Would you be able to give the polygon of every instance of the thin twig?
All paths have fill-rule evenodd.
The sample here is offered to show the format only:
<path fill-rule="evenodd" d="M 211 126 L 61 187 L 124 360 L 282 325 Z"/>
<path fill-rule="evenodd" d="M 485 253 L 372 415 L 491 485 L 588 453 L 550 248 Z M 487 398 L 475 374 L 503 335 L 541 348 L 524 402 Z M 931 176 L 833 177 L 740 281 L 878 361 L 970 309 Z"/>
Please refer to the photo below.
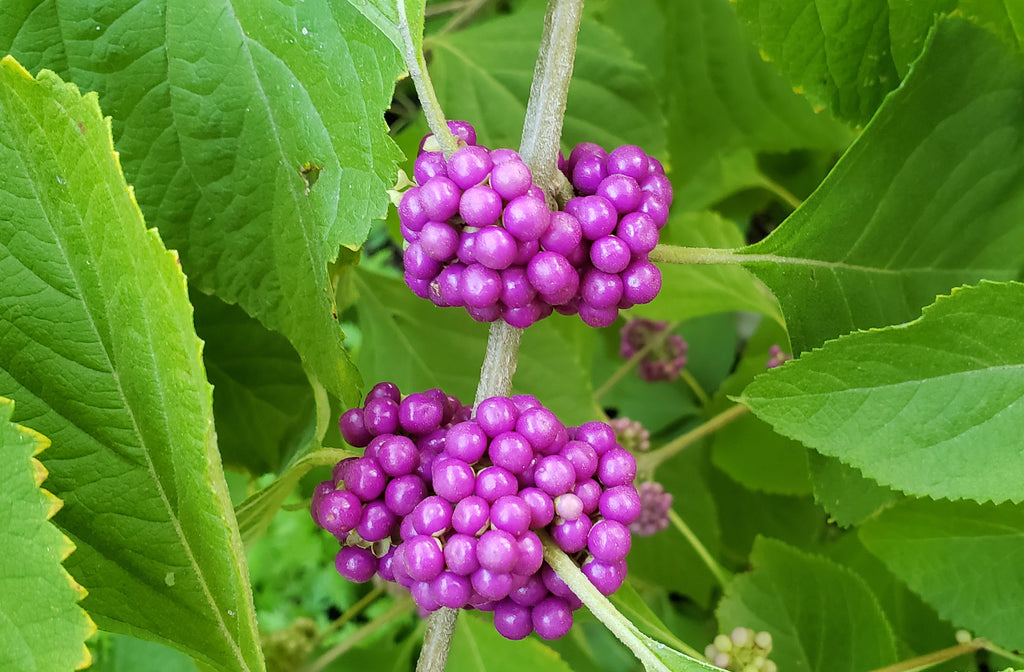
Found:
<path fill-rule="evenodd" d="M 460 11 L 453 16 L 438 32 L 438 34 L 445 34 L 458 29 L 465 25 L 489 0 L 471 0 L 464 4 Z"/>
<path fill-rule="evenodd" d="M 941 650 L 933 652 L 874 670 L 873 672 L 917 672 L 954 658 L 986 648 L 986 642 L 980 638 Z"/>
<path fill-rule="evenodd" d="M 642 348 L 635 353 L 614 371 L 609 377 L 594 393 L 595 399 L 599 400 L 605 395 L 643 359 L 649 353 L 663 344 L 679 324 L 679 322 L 673 322 L 664 329 L 652 335 Z"/>
<path fill-rule="evenodd" d="M 317 635 L 314 642 L 314 646 L 318 646 L 327 636 L 343 627 L 377 599 L 384 592 L 384 586 L 382 584 L 377 586 L 349 608 L 338 618 L 333 621 L 329 626 Z"/>
<path fill-rule="evenodd" d="M 320 672 L 353 647 L 381 628 L 387 625 L 399 616 L 412 612 L 414 604 L 410 598 L 404 598 L 397 601 L 390 609 L 379 615 L 350 636 L 319 657 L 307 667 L 303 668 L 303 672 Z"/>
<path fill-rule="evenodd" d="M 398 28 L 403 40 L 403 56 L 417 92 L 422 110 L 429 126 L 446 158 L 450 157 L 457 150 L 457 141 L 448 126 L 427 71 L 422 51 L 416 47 L 408 17 L 404 0 L 396 0 L 399 22 Z"/>
<path fill-rule="evenodd" d="M 690 445 L 728 424 L 749 411 L 746 406 L 738 404 L 713 417 L 694 429 L 655 450 L 636 456 L 638 473 L 651 474 L 660 464 L 674 456 Z"/>
<path fill-rule="evenodd" d="M 713 557 L 697 536 L 679 515 L 673 509 L 669 509 L 668 514 L 670 520 L 678 531 L 684 536 L 694 549 L 711 572 L 720 585 L 724 587 L 732 578 L 729 572 L 722 567 Z"/>

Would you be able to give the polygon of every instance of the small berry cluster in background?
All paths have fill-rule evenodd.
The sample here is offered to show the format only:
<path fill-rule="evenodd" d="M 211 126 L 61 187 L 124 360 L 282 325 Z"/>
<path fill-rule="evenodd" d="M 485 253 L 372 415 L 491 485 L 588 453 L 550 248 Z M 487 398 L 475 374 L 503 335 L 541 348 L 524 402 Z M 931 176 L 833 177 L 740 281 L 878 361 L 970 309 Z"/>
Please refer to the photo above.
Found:
<path fill-rule="evenodd" d="M 610 420 L 608 424 L 613 428 L 618 442 L 624 448 L 633 453 L 650 451 L 650 433 L 640 422 L 632 420 L 626 417 L 621 417 Z"/>
<path fill-rule="evenodd" d="M 403 193 L 398 206 L 402 235 L 408 244 L 404 253 L 405 282 L 415 294 L 442 307 L 464 307 L 476 321 L 491 322 L 499 319 L 522 329 L 553 313 L 577 314 L 590 326 L 601 327 L 613 324 L 620 310 L 652 301 L 661 287 L 661 273 L 648 258 L 667 219 L 673 191 L 660 163 L 635 146 L 622 146 L 609 153 L 594 143 L 581 143 L 558 166 L 573 185 L 575 195 L 561 211 L 550 211 L 542 189 L 533 183 L 531 171 L 514 150 L 477 146 L 475 129 L 465 121 L 448 122 L 461 147 L 446 161 L 430 134 L 423 140 L 414 170 L 415 185 Z"/>
<path fill-rule="evenodd" d="M 667 492 L 659 482 L 649 481 L 641 483 L 637 488 L 641 503 L 640 515 L 629 527 L 630 531 L 637 536 L 651 536 L 667 528 L 670 522 L 668 513 L 672 505 L 673 495 Z"/>
<path fill-rule="evenodd" d="M 625 559 L 631 545 L 629 527 L 641 514 L 641 499 L 634 485 L 636 466 L 633 456 L 616 442 L 614 431 L 606 423 L 594 422 L 568 428 L 532 396 L 494 397 L 481 401 L 472 420 L 470 409 L 437 389 L 402 397 L 394 383 L 380 383 L 371 390 L 363 407 L 346 410 L 339 422 L 343 438 L 354 447 L 365 447 L 364 456 L 339 461 L 330 480 L 317 485 L 310 508 L 315 523 L 336 536 L 342 546 L 336 558 L 337 571 L 348 580 L 365 583 L 375 575 L 408 588 L 420 609 L 430 612 L 442 607 L 493 611 L 496 630 L 508 639 L 522 639 L 534 631 L 547 640 L 563 636 L 572 625 L 572 612 L 582 604 L 544 560 L 540 532 L 550 536 L 562 550 L 571 555 L 594 586 L 606 596 L 620 588 L 627 571 Z"/>
<path fill-rule="evenodd" d="M 777 665 L 767 658 L 772 648 L 772 638 L 770 633 L 764 631 L 755 633 L 751 628 L 737 627 L 729 635 L 719 634 L 705 650 L 705 657 L 714 666 L 734 672 L 777 672 Z"/>
<path fill-rule="evenodd" d="M 772 345 L 769 350 L 769 357 L 766 363 L 766 368 L 771 369 L 780 366 L 785 362 L 793 359 L 792 355 L 784 352 L 779 345 Z"/>
<path fill-rule="evenodd" d="M 687 344 L 678 334 L 670 334 L 648 352 L 640 361 L 638 367 L 638 375 L 643 379 L 651 382 L 677 379 L 687 361 Z M 668 327 L 667 322 L 636 318 L 628 321 L 621 330 L 620 355 L 625 359 L 630 359 L 656 338 L 662 338 L 662 334 Z"/>

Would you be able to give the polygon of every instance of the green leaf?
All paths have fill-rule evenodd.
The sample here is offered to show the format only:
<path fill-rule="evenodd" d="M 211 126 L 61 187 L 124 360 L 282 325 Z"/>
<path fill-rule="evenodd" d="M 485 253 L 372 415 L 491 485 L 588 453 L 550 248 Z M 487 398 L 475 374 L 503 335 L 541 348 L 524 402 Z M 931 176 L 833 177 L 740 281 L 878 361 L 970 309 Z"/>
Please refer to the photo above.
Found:
<path fill-rule="evenodd" d="M 1017 502 L 1024 500 L 1024 462 L 1021 458 L 1020 428 L 1024 425 L 1024 359 L 1015 338 L 1024 326 L 1024 283 L 986 283 L 978 287 L 958 289 L 926 309 L 919 320 L 903 326 L 846 335 L 756 380 L 745 390 L 742 401 L 778 431 L 861 470 L 869 478 L 912 495 Z"/>
<path fill-rule="evenodd" d="M 1024 125 L 1024 109 L 1018 103 L 1024 92 L 1024 73 L 1018 60 L 994 36 L 964 20 L 941 20 L 923 55 L 898 91 L 885 100 L 874 119 L 814 194 L 768 238 L 743 250 L 749 256 L 743 265 L 755 272 L 780 299 L 795 352 L 801 352 L 854 329 L 900 323 L 912 319 L 938 294 L 965 283 L 1016 278 L 1024 262 L 1024 147 L 1018 130 Z"/>
<path fill-rule="evenodd" d="M 339 245 L 355 249 L 363 242 L 372 220 L 385 214 L 398 156 L 382 117 L 402 65 L 397 51 L 352 4 L 313 0 L 292 4 L 269 0 L 181 5 L 163 0 L 100 2 L 75 2 L 46 16 L 56 24 L 38 32 L 22 30 L 7 49 L 33 56 L 28 68 L 53 67 L 48 40 L 60 39 L 69 72 L 81 89 L 98 91 L 103 109 L 112 116 L 116 144 L 148 222 L 158 227 L 168 246 L 178 250 L 193 287 L 239 305 L 266 326 L 287 336 L 317 379 L 335 396 L 355 404 L 362 381 L 342 348 L 343 335 L 333 314 L 327 264 L 338 256 Z"/>
<path fill-rule="evenodd" d="M 733 266 L 661 264 L 662 290 L 651 303 L 634 307 L 630 314 L 661 320 L 685 320 L 702 315 L 720 312 L 741 311 L 756 312 L 782 324 L 782 318 L 778 304 L 763 285 L 746 270 Z M 659 239 L 661 243 L 701 247 L 726 248 L 741 247 L 744 243 L 743 236 L 734 224 L 711 211 L 687 212 L 676 210 L 670 218 Z"/>
<path fill-rule="evenodd" d="M 778 541 L 759 536 L 755 543 L 751 557 L 752 571 L 735 578 L 728 586 L 717 611 L 721 632 L 728 632 L 739 626 L 770 632 L 774 641 L 771 657 L 779 668 L 799 672 L 857 672 L 874 669 L 895 662 L 896 656 L 893 634 L 877 599 L 859 576 L 827 559 L 805 553 Z"/>
<path fill-rule="evenodd" d="M 861 471 L 850 466 L 835 458 L 825 456 L 812 450 L 807 453 L 815 498 L 830 515 L 837 524 L 844 527 L 858 525 L 881 510 L 902 498 L 901 494 L 881 485 L 876 481 L 865 477 Z"/>
<path fill-rule="evenodd" d="M 39 486 L 47 476 L 46 470 L 34 457 L 49 446 L 49 441 L 41 435 L 11 422 L 14 406 L 11 400 L 0 397 L 0 507 L 5 521 L 0 530 L 0 609 L 0 669 L 37 671 L 81 669 L 90 665 L 90 653 L 83 642 L 97 630 L 90 618 L 77 604 L 86 593 L 68 574 L 61 563 L 75 547 L 49 520 L 61 506 L 61 501 Z"/>
<path fill-rule="evenodd" d="M 492 147 L 518 147 L 543 25 L 543 14 L 531 8 L 489 21 L 455 33 L 429 36 L 425 44 L 432 54 L 430 69 L 438 97 L 449 118 L 472 120 L 476 128 L 480 143 Z M 610 149 L 623 144 L 637 144 L 653 155 L 662 155 L 665 145 L 664 123 L 653 82 L 648 72 L 634 61 L 618 37 L 610 30 L 592 20 L 584 19 L 580 29 L 573 73 L 564 122 L 562 144 L 566 150 L 583 141 L 595 142 Z"/>
<path fill-rule="evenodd" d="M 506 639 L 497 632 L 489 618 L 485 620 L 462 609 L 459 616 L 448 659 L 447 672 L 518 672 L 529 669 L 557 672 L 571 672 L 569 668 L 558 654 L 534 638 L 517 642 Z"/>
<path fill-rule="evenodd" d="M 799 148 L 841 150 L 849 141 L 849 132 L 828 115 L 815 114 L 808 102 L 793 92 L 789 84 L 761 59 L 741 30 L 733 8 L 730 4 L 716 0 L 660 0 L 664 18 L 662 23 L 644 27 L 645 31 L 666 32 L 665 77 L 661 87 L 666 98 L 671 169 L 674 186 L 686 192 L 690 180 L 698 179 L 708 184 L 736 182 L 737 155 L 750 157 L 749 152 L 783 152 Z M 745 166 L 746 181 L 753 185 L 760 181 L 749 162 Z M 621 0 L 629 9 L 631 0 Z M 720 177 L 716 180 L 708 179 L 717 173 Z"/>
<path fill-rule="evenodd" d="M 865 546 L 914 591 L 957 627 L 963 627 L 1008 649 L 1024 648 L 1024 617 L 1019 606 L 1024 602 L 1024 509 L 1020 506 L 907 499 L 860 527 L 860 537 Z"/>
<path fill-rule="evenodd" d="M 465 403 L 471 403 L 474 397 L 487 340 L 487 325 L 475 323 L 462 308 L 440 308 L 412 294 L 402 281 L 359 270 L 354 273 L 354 285 L 358 293 L 357 307 L 364 332 L 364 342 L 373 345 L 361 349 L 358 355 L 358 365 L 368 381 L 394 381 L 403 391 L 418 391 L 437 387 L 457 396 Z M 524 332 L 513 392 L 537 394 L 565 423 L 576 424 L 594 419 L 599 413 L 593 404 L 589 371 L 590 361 L 584 356 L 593 332 L 575 317 L 565 318 L 552 315 Z"/>
<path fill-rule="evenodd" d="M 226 671 L 263 669 L 243 552 L 214 439 L 211 391 L 204 374 L 184 280 L 174 256 L 145 224 L 119 169 L 108 126 L 101 115 L 94 95 L 81 97 L 75 87 L 44 71 L 36 81 L 9 56 L 0 65 L 0 212 L 0 277 L 5 278 L 0 312 L 0 394 L 19 398 L 18 417 L 55 441 L 46 458 L 52 490 L 67 503 L 56 520 L 78 547 L 66 565 L 90 593 L 83 604 L 102 628 L 171 643 L 209 665 Z"/>
<path fill-rule="evenodd" d="M 1006 14 L 1012 4 L 1001 0 L 916 0 L 912 2 L 888 2 L 884 0 L 847 0 L 820 4 L 808 0 L 738 0 L 737 12 L 765 56 L 801 88 L 815 105 L 827 106 L 838 116 L 856 123 L 868 122 L 889 91 L 895 89 L 921 51 L 923 41 L 938 15 L 953 13 L 970 18 L 1009 39 L 1015 40 L 1012 19 Z"/>
<path fill-rule="evenodd" d="M 197 334 L 204 342 L 203 359 L 210 383 L 214 386 L 214 411 L 220 452 L 225 463 L 243 468 L 256 475 L 280 471 L 290 458 L 315 440 L 316 408 L 313 390 L 303 370 L 300 358 L 286 338 L 265 328 L 239 308 L 198 292 L 191 292 L 190 297 L 194 308 Z"/>
<path fill-rule="evenodd" d="M 743 414 L 715 432 L 711 438 L 711 455 L 712 463 L 746 488 L 784 495 L 805 495 L 811 492 L 807 450 L 801 443 L 775 433 L 769 425 L 751 414 Z M 765 371 L 772 345 L 785 344 L 786 336 L 783 327 L 773 321 L 763 321 L 746 345 L 743 356 L 735 370 L 719 389 L 711 410 L 712 415 L 723 412 L 734 405 L 731 396 L 740 393 L 756 375 Z"/>
<path fill-rule="evenodd" d="M 97 646 L 93 665 L 89 668 L 90 672 L 138 672 L 142 670 L 149 672 L 198 672 L 198 668 L 190 658 L 177 650 L 162 645 L 158 643 L 104 632 Z"/>
<path fill-rule="evenodd" d="M 947 648 L 955 639 L 955 631 L 952 625 L 941 619 L 933 607 L 925 603 L 914 593 L 879 560 L 864 547 L 857 534 L 850 533 L 841 536 L 827 547 L 827 556 L 849 568 L 865 580 L 878 599 L 893 629 L 898 641 L 898 654 L 901 659 L 914 657 Z"/>

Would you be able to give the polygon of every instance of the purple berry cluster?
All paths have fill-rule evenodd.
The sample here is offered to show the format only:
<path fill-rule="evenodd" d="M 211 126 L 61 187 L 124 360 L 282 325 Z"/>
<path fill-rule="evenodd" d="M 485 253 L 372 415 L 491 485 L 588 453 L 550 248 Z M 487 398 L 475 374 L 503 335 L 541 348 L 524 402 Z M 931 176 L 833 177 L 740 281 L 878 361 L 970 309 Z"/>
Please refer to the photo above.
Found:
<path fill-rule="evenodd" d="M 792 355 L 784 352 L 779 345 L 773 344 L 769 350 L 769 357 L 766 363 L 766 368 L 771 369 L 780 366 L 784 363 L 793 359 Z"/>
<path fill-rule="evenodd" d="M 646 452 L 650 450 L 650 432 L 638 421 L 634 421 L 627 417 L 621 417 L 610 420 L 608 424 L 612 427 L 616 435 L 617 442 L 632 453 L 642 452 Z"/>
<path fill-rule="evenodd" d="M 616 442 L 613 430 L 601 421 L 567 428 L 533 396 L 493 397 L 481 402 L 470 420 L 470 409 L 437 390 L 402 397 L 396 385 L 383 382 L 372 389 L 363 407 L 348 410 L 339 420 L 343 438 L 354 447 L 366 447 L 362 457 L 343 460 L 335 467 L 332 480 L 318 484 L 310 507 L 315 523 L 336 536 L 342 546 L 335 561 L 338 572 L 349 581 L 364 582 L 376 575 L 406 587 L 420 608 L 429 612 L 442 607 L 493 610 L 496 630 L 508 639 L 521 639 L 534 632 L 550 640 L 568 632 L 580 601 L 544 561 L 541 530 L 580 564 L 582 571 L 604 595 L 619 589 L 627 572 L 625 558 L 631 546 L 629 527 L 641 513 L 641 500 L 634 485 L 636 466 L 633 456 Z"/>
<path fill-rule="evenodd" d="M 667 528 L 670 521 L 668 513 L 672 505 L 673 495 L 667 492 L 659 482 L 649 481 L 641 483 L 638 487 L 638 492 L 641 504 L 640 514 L 629 527 L 630 531 L 638 536 L 650 536 Z"/>
<path fill-rule="evenodd" d="M 641 359 L 638 368 L 638 375 L 646 381 L 675 380 L 687 362 L 687 343 L 675 333 L 663 339 L 662 334 L 668 327 L 667 322 L 637 318 L 626 322 L 621 331 L 620 356 L 628 360 L 645 347 L 656 337 L 662 340 Z"/>
<path fill-rule="evenodd" d="M 408 244 L 404 253 L 405 282 L 415 294 L 442 307 L 464 307 L 476 321 L 491 322 L 499 319 L 522 329 L 553 313 L 578 314 L 589 326 L 602 327 L 614 323 L 619 309 L 650 302 L 661 288 L 661 272 L 647 259 L 667 218 L 673 191 L 660 163 L 635 146 L 622 146 L 609 153 L 594 143 L 581 143 L 559 167 L 573 184 L 575 196 L 566 203 L 563 211 L 550 211 L 543 190 L 533 183 L 532 172 L 513 149 L 489 149 L 476 143 L 475 129 L 466 122 L 448 122 L 461 147 L 447 160 L 427 135 L 413 168 L 416 185 L 404 192 L 398 207 L 402 234 Z"/>

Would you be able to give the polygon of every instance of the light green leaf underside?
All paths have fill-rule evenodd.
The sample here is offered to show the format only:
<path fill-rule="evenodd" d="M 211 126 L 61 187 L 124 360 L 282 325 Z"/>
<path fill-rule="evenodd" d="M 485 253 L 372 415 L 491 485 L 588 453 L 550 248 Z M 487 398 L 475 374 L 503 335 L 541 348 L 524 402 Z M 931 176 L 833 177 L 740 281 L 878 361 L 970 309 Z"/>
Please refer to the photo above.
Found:
<path fill-rule="evenodd" d="M 814 104 L 829 107 L 837 116 L 855 123 L 865 123 L 870 119 L 888 92 L 895 89 L 921 51 L 926 36 L 938 15 L 955 13 L 973 20 L 1012 42 L 1020 42 L 1021 36 L 1010 15 L 1016 3 L 994 0 L 845 0 L 824 3 L 807 0 L 737 0 L 737 10 L 751 36 L 768 59 L 805 92 Z"/>
<path fill-rule="evenodd" d="M 744 250 L 750 257 L 743 264 L 761 278 L 780 300 L 795 351 L 800 352 L 853 329 L 900 323 L 915 318 L 922 307 L 952 287 L 985 279 L 1015 280 L 1024 263 L 1024 124 L 1024 73 L 1018 60 L 997 38 L 964 20 L 941 20 L 923 55 L 898 91 L 886 100 L 871 123 L 813 195 L 767 239 Z"/>
<path fill-rule="evenodd" d="M 896 653 L 893 633 L 875 597 L 861 578 L 830 560 L 807 554 L 776 540 L 760 537 L 755 542 L 750 560 L 753 570 L 738 576 L 729 584 L 716 612 L 722 633 L 739 626 L 770 632 L 774 641 L 771 657 L 781 670 L 796 672 L 857 672 L 874 669 L 895 662 Z"/>
<path fill-rule="evenodd" d="M 240 305 L 269 328 L 285 333 L 310 369 L 332 394 L 353 404 L 359 397 L 360 377 L 342 348 L 343 335 L 334 316 L 327 266 L 343 245 L 354 249 L 363 243 L 372 220 L 383 215 L 388 203 L 385 190 L 394 184 L 397 154 L 383 120 L 401 64 L 396 48 L 349 2 L 256 0 L 248 3 L 229 0 L 197 4 L 178 0 L 89 0 L 35 13 L 13 39 L 0 47 L 24 58 L 28 69 L 57 68 L 84 90 L 98 91 L 103 109 L 112 116 L 116 142 L 148 223 L 157 226 L 168 246 L 178 250 L 193 287 Z M 14 0 L 0 1 L 0 14 L 6 15 Z"/>
<path fill-rule="evenodd" d="M 113 153 L 109 127 L 101 116 L 95 96 L 81 97 L 77 89 L 45 71 L 35 80 L 10 57 L 0 67 L 0 213 L 0 275 L 5 281 L 0 299 L 0 394 L 20 399 L 15 419 L 47 434 L 55 442 L 45 457 L 51 475 L 47 485 L 66 501 L 57 521 L 79 548 L 68 560 L 68 569 L 90 592 L 83 605 L 102 628 L 169 642 L 223 671 L 263 669 L 244 557 L 215 443 L 210 390 L 204 374 L 183 275 L 154 230 L 147 230 Z"/>
<path fill-rule="evenodd" d="M 469 120 L 475 125 L 481 145 L 519 148 L 525 114 L 543 23 L 542 12 L 524 10 L 455 33 L 431 36 L 425 44 L 432 54 L 430 69 L 439 99 L 449 118 Z M 661 155 L 665 147 L 664 123 L 652 80 L 648 72 L 634 61 L 623 44 L 613 32 L 592 20 L 584 19 L 581 25 L 563 129 L 562 146 L 566 151 L 581 141 L 595 142 L 609 149 L 625 144 L 639 144 L 650 154 Z"/>
<path fill-rule="evenodd" d="M 999 502 L 1024 500 L 1024 443 L 1019 430 L 1024 426 L 1024 356 L 1019 347 L 1019 335 L 1024 329 L 1024 283 L 985 283 L 977 287 L 959 289 L 926 308 L 920 319 L 908 325 L 846 335 L 755 381 L 744 391 L 743 402 L 780 432 L 861 470 L 867 477 L 912 495 Z"/>
<path fill-rule="evenodd" d="M 462 609 L 459 616 L 448 659 L 447 672 L 520 672 L 524 670 L 541 670 L 553 672 L 570 672 L 570 668 L 557 653 L 533 638 L 518 642 L 505 639 L 495 630 L 490 616 L 480 617 Z"/>
<path fill-rule="evenodd" d="M 1021 649 L 1024 645 L 1024 613 L 1019 606 L 1024 603 L 1024 509 L 1019 505 L 980 505 L 969 502 L 910 500 L 899 504 L 862 526 L 859 533 L 863 544 L 884 562 L 887 567 L 955 626 L 970 629 L 975 635 L 987 638 L 1008 649 Z"/>
<path fill-rule="evenodd" d="M 473 401 L 487 342 L 488 325 L 474 322 L 462 308 L 440 308 L 412 294 L 402 281 L 356 270 L 353 282 L 359 296 L 357 303 L 365 344 L 357 358 L 360 369 L 368 380 L 395 382 L 405 393 L 437 387 L 457 396 L 466 404 Z M 517 370 L 513 383 L 513 393 L 534 393 L 567 424 L 579 424 L 593 419 L 597 411 L 593 405 L 589 372 L 590 361 L 584 354 L 593 335 L 578 319 L 552 316 L 527 329 L 523 335 Z"/>
<path fill-rule="evenodd" d="M 732 266 L 661 264 L 662 290 L 651 303 L 637 306 L 630 311 L 639 316 L 663 320 L 683 320 L 718 312 L 742 311 L 757 312 L 782 324 L 782 317 L 778 304 L 765 287 L 744 269 Z M 743 246 L 743 236 L 735 225 L 712 211 L 690 212 L 675 211 L 658 238 L 661 243 L 700 247 L 729 248 Z"/>
<path fill-rule="evenodd" d="M 68 574 L 61 563 L 75 547 L 49 520 L 61 505 L 61 501 L 39 486 L 47 473 L 34 456 L 49 447 L 49 441 L 39 434 L 11 422 L 14 403 L 0 396 L 0 509 L 6 522 L 0 526 L 0 632 L 0 669 L 33 672 L 79 669 L 89 666 L 90 654 L 84 643 L 97 629 L 90 618 L 77 604 L 86 593 Z"/>

